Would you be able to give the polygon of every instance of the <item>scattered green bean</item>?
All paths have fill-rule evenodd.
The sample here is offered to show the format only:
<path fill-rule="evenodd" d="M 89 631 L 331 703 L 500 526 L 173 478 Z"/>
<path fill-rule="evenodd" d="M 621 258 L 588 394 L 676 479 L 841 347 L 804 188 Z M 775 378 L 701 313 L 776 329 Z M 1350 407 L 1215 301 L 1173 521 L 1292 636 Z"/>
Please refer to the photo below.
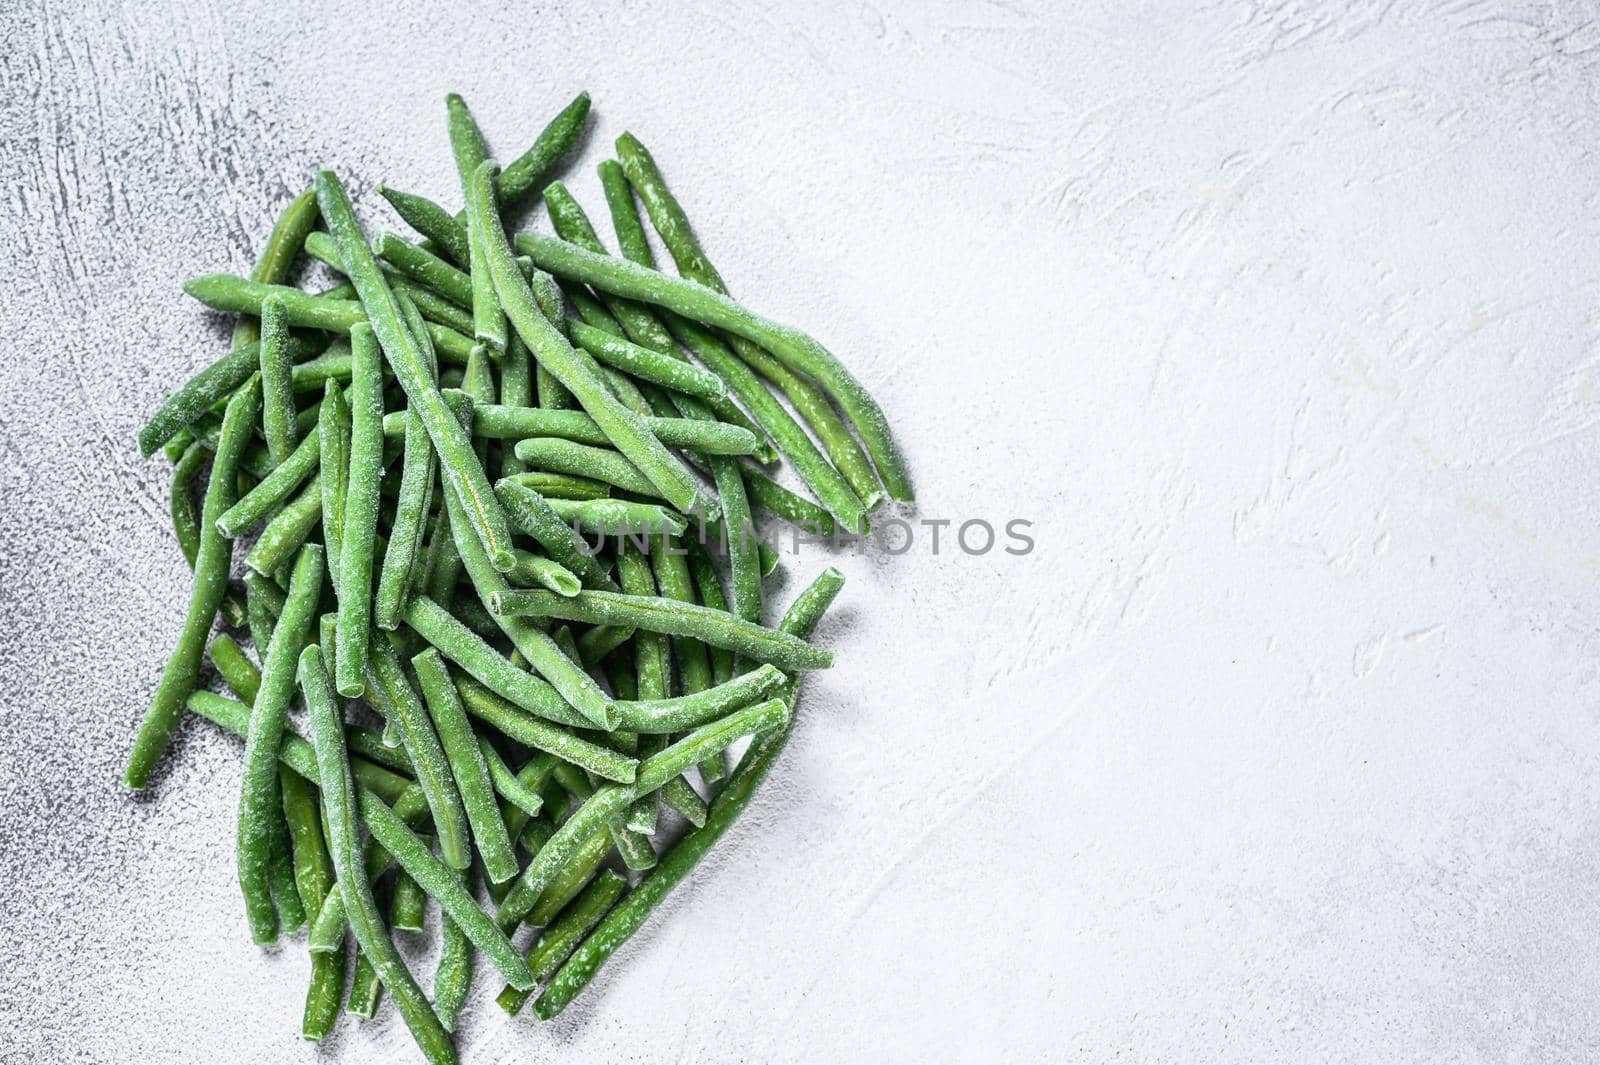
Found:
<path fill-rule="evenodd" d="M 352 329 L 351 340 L 354 370 L 350 397 L 351 427 L 348 470 L 341 529 L 340 563 L 336 571 L 338 599 L 336 689 L 342 695 L 353 698 L 363 694 L 367 648 L 372 637 L 372 565 L 380 499 L 383 440 L 383 381 L 380 351 L 371 329 L 360 324 Z"/>
<path fill-rule="evenodd" d="M 124 776 L 125 786 L 142 790 L 168 744 L 183 710 L 185 701 L 195 686 L 208 635 L 227 587 L 233 543 L 216 530 L 216 521 L 235 499 L 238 460 L 254 426 L 260 406 L 260 386 L 249 383 L 230 400 L 224 418 L 222 434 L 202 508 L 200 541 L 195 564 L 195 583 L 185 623 L 140 726 Z"/>

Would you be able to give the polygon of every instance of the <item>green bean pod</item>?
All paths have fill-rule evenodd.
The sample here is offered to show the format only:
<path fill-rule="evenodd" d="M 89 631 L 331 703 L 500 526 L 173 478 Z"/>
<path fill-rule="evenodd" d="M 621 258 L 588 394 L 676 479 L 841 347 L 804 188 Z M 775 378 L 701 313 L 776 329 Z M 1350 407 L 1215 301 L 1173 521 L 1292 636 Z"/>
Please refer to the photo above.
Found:
<path fill-rule="evenodd" d="M 195 689 L 208 634 L 226 591 L 233 543 L 216 530 L 217 519 L 234 502 L 239 459 L 256 423 L 260 402 L 259 384 L 246 384 L 228 404 L 218 448 L 202 508 L 200 541 L 195 564 L 195 583 L 185 623 L 140 726 L 124 776 L 125 785 L 136 790 L 145 787 L 180 718 L 188 695 Z"/>
<path fill-rule="evenodd" d="M 413 229 L 445 250 L 459 267 L 465 268 L 470 264 L 467 231 L 448 211 L 431 199 L 379 185 L 376 190 Z"/>
<path fill-rule="evenodd" d="M 883 494 L 871 464 L 822 391 L 750 340 L 736 335 L 731 342 L 737 356 L 779 387 L 821 441 L 830 458 L 869 513 L 876 508 Z M 726 295 L 727 287 L 704 253 L 688 222 L 687 216 L 667 186 L 647 148 L 626 131 L 615 142 L 627 181 L 638 191 L 653 224 L 683 277 Z"/>
<path fill-rule="evenodd" d="M 441 853 L 447 865 L 460 871 L 471 866 L 471 844 L 466 812 L 452 775 L 447 757 L 422 701 L 410 684 L 399 656 L 386 636 L 374 632 L 369 650 L 367 691 L 387 719 L 398 723 L 406 752 L 417 774 L 417 782 L 422 789 L 433 817 Z"/>
<path fill-rule="evenodd" d="M 380 500 L 380 481 L 383 457 L 383 380 L 381 358 L 377 342 L 370 328 L 360 324 L 352 329 L 351 340 L 354 370 L 350 398 L 350 442 L 336 585 L 338 600 L 337 630 L 336 691 L 347 697 L 359 697 L 364 689 L 367 649 L 372 638 L 372 566 Z"/>
<path fill-rule="evenodd" d="M 282 824 L 281 803 L 277 786 L 276 760 L 294 691 L 300 652 L 307 641 L 321 588 L 324 554 L 322 546 L 312 543 L 302 548 L 295 564 L 289 592 L 264 659 L 259 693 L 254 700 L 245 746 L 237 832 L 238 876 L 254 943 L 265 944 L 276 942 L 276 921 L 269 891 L 268 864 L 272 833 Z"/>
<path fill-rule="evenodd" d="M 624 626 L 693 639 L 789 670 L 823 669 L 832 664 L 832 654 L 784 633 L 690 603 L 661 597 L 629 596 L 624 594 L 587 590 L 569 598 L 542 590 L 509 589 L 491 594 L 486 602 L 491 613 L 508 616 L 547 617 L 586 623 Z"/>
<path fill-rule="evenodd" d="M 542 982 L 550 978 L 572 952 L 626 891 L 626 880 L 608 870 L 601 873 L 543 934 L 527 955 L 528 963 L 536 978 Z M 495 1001 L 509 1014 L 515 1016 L 521 1011 L 531 993 L 506 986 Z"/>
<path fill-rule="evenodd" d="M 471 832 L 491 883 L 504 883 L 518 874 L 519 867 L 495 798 L 489 772 L 444 661 L 436 649 L 430 647 L 413 658 L 412 662 L 462 800 Z"/>
<path fill-rule="evenodd" d="M 361 302 L 313 295 L 291 287 L 253 282 L 235 275 L 213 274 L 190 279 L 183 284 L 184 291 L 203 304 L 217 310 L 256 314 L 264 300 L 275 295 L 281 299 L 290 325 L 347 334 L 352 326 L 368 319 Z M 427 330 L 442 356 L 458 364 L 464 363 L 474 345 L 473 339 L 442 325 L 431 323 Z M 256 349 L 251 349 L 247 360 L 253 373 L 257 362 Z"/>

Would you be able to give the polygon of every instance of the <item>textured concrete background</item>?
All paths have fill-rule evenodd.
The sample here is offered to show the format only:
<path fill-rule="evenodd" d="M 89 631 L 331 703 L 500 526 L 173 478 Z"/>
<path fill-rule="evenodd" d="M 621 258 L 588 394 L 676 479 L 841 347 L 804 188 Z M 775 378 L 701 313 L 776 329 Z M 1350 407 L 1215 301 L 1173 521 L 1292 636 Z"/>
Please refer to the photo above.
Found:
<path fill-rule="evenodd" d="M 819 334 L 877 391 L 912 460 L 925 518 L 1033 518 L 1039 547 L 1031 556 L 842 558 L 852 584 L 821 636 L 840 664 L 809 686 L 797 739 L 747 820 L 558 1024 L 500 1016 L 485 969 L 460 1039 L 466 1062 L 806 1061 L 1560 1062 L 1593 1060 L 1600 1037 L 1600 693 L 1595 481 L 1600 439 L 1599 28 L 1591 5 L 1518 2 L 907 3 L 586 5 L 562 11 L 471 4 L 448 18 L 424 5 L 8 3 L 0 25 L 0 263 L 0 857 L 0 1056 L 9 1062 L 414 1061 L 398 1018 L 346 1024 L 321 1052 L 298 1041 L 303 951 L 258 952 L 246 938 L 231 863 L 238 743 L 191 724 L 148 798 L 116 787 L 127 744 L 180 620 L 189 582 L 165 520 L 166 465 L 137 460 L 133 434 L 170 386 L 221 351 L 225 327 L 177 289 L 194 272 L 246 268 L 273 215 L 322 161 L 347 174 L 372 225 L 396 225 L 369 191 L 379 179 L 454 199 L 441 96 L 462 90 L 507 158 L 579 87 L 596 95 L 596 132 L 570 184 L 598 209 L 594 164 L 624 127 L 651 143 L 736 295 Z M 825 564 L 813 551 L 789 584 Z"/>

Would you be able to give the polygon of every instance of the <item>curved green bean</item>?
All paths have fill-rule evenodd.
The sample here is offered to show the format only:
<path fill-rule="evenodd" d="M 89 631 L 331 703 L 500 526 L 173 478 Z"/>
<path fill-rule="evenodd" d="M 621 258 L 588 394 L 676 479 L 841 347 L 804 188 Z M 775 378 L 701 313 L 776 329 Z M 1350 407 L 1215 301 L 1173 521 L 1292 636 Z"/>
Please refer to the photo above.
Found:
<path fill-rule="evenodd" d="M 281 824 L 275 762 L 293 695 L 300 651 L 306 644 L 321 587 L 324 553 L 321 545 L 313 543 L 302 548 L 296 561 L 288 595 L 264 657 L 259 692 L 254 702 L 245 743 L 237 832 L 237 872 L 254 943 L 263 944 L 276 942 L 276 923 L 269 890 L 268 868 L 272 834 Z"/>
<path fill-rule="evenodd" d="M 472 944 L 458 924 L 446 917 L 442 919 L 441 948 L 434 976 L 434 1009 L 445 1029 L 453 1033 L 459 1013 L 471 984 L 472 972 Z M 461 874 L 465 887 L 467 874 Z"/>
<path fill-rule="evenodd" d="M 693 639 L 790 670 L 828 669 L 833 655 L 785 633 L 694 604 L 673 599 L 588 590 L 567 598 L 543 590 L 509 589 L 491 594 L 486 602 L 491 613 L 508 616 L 547 617 L 569 621 L 630 627 Z"/>
<path fill-rule="evenodd" d="M 227 588 L 233 543 L 216 530 L 217 518 L 234 502 L 239 459 L 252 433 L 260 405 L 259 384 L 247 383 L 229 402 L 210 479 L 202 506 L 201 537 L 196 559 L 194 587 L 186 619 L 173 653 L 168 661 L 139 728 L 124 776 L 125 785 L 136 790 L 145 787 L 158 760 L 168 745 L 189 694 L 194 690 L 208 635 Z"/>
<path fill-rule="evenodd" d="M 390 993 L 419 1046 L 431 1063 L 456 1062 L 455 1052 L 428 1001 L 405 966 L 388 935 L 366 878 L 356 824 L 356 793 L 351 780 L 339 711 L 316 645 L 306 648 L 299 663 L 300 684 L 310 711 L 323 803 L 328 823 L 330 848 L 347 914 L 359 946 Z"/>
<path fill-rule="evenodd" d="M 909 502 L 913 499 L 910 482 L 879 405 L 833 354 L 809 335 L 755 314 L 729 298 L 692 281 L 671 277 L 638 265 L 583 250 L 558 239 L 523 233 L 517 237 L 517 249 L 532 258 L 536 266 L 563 279 L 589 284 L 599 290 L 667 308 L 688 319 L 744 337 L 758 345 L 798 373 L 812 377 L 843 410 L 865 445 L 892 499 Z"/>

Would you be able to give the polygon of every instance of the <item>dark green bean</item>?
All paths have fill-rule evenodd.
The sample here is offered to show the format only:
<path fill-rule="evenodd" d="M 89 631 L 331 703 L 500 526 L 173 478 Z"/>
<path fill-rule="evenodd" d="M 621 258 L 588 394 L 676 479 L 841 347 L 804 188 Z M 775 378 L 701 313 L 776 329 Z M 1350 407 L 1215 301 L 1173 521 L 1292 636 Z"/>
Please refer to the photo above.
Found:
<path fill-rule="evenodd" d="M 245 562 L 251 571 L 265 577 L 271 577 L 278 573 L 288 560 L 306 541 L 310 533 L 322 517 L 322 482 L 320 473 L 315 473 L 305 484 L 300 493 L 271 519 L 246 557 Z"/>
<path fill-rule="evenodd" d="M 607 574 L 603 565 L 587 547 L 571 526 L 560 517 L 540 494 L 514 478 L 498 481 L 496 489 L 510 519 L 518 529 L 538 542 L 550 557 L 577 575 L 586 587 L 617 590 L 617 586 Z"/>
<path fill-rule="evenodd" d="M 557 437 L 530 437 L 518 441 L 515 446 L 517 458 L 538 469 L 580 476 L 605 482 L 630 493 L 662 498 L 652 481 L 620 453 L 603 447 L 593 447 Z"/>
<path fill-rule="evenodd" d="M 220 401 L 224 401 L 259 370 L 259 343 L 251 343 L 230 352 L 201 371 L 168 397 L 139 434 L 139 445 L 142 457 L 147 457 L 210 411 Z M 304 341 L 294 340 L 291 344 L 291 356 L 298 358 L 310 353 L 312 347 Z"/>
<path fill-rule="evenodd" d="M 592 418 L 580 411 L 488 405 L 475 410 L 474 433 L 496 439 L 515 440 L 532 437 L 559 437 L 585 444 L 608 445 L 609 438 Z M 648 417 L 643 419 L 645 425 L 665 446 L 709 454 L 748 455 L 756 451 L 757 441 L 754 435 L 736 426 L 716 421 Z"/>
<path fill-rule="evenodd" d="M 527 746 L 553 755 L 565 762 L 578 766 L 609 780 L 631 784 L 636 772 L 637 761 L 600 744 L 590 742 L 527 712 L 471 676 L 458 674 L 456 681 L 459 694 L 467 712 L 514 740 Z"/>
<path fill-rule="evenodd" d="M 431 1063 L 456 1062 L 455 1052 L 431 1007 L 389 939 L 365 875 L 356 823 L 356 795 L 345 749 L 341 717 L 317 647 L 311 646 L 302 654 L 299 677 L 311 715 L 317 764 L 330 837 L 329 841 L 341 894 L 356 940 L 392 997 L 418 1044 Z"/>
<path fill-rule="evenodd" d="M 362 304 L 354 300 L 338 300 L 309 294 L 291 287 L 263 284 L 226 274 L 214 274 L 190 279 L 183 286 L 185 292 L 207 306 L 219 310 L 258 314 L 261 303 L 270 296 L 277 295 L 281 298 L 290 324 L 347 335 L 351 326 L 368 318 Z M 459 364 L 464 363 L 474 343 L 470 337 L 433 322 L 427 329 L 441 355 Z M 251 373 L 256 369 L 257 353 L 252 348 L 248 360 Z"/>
<path fill-rule="evenodd" d="M 276 220 L 250 275 L 256 281 L 277 284 L 285 279 L 294 260 L 317 219 L 317 207 L 314 190 L 308 188 L 292 200 Z M 249 318 L 242 318 L 234 327 L 231 347 L 236 350 L 259 339 L 259 324 Z"/>
<path fill-rule="evenodd" d="M 495 622 L 532 667 L 553 686 L 563 700 L 592 723 L 608 731 L 617 712 L 607 695 L 580 664 L 570 659 L 540 626 L 519 619 L 495 617 Z M 464 566 L 480 600 L 510 589 L 504 577 L 490 565 L 480 545 L 462 525 L 459 500 L 447 494 L 446 501 L 454 538 Z"/>
<path fill-rule="evenodd" d="M 200 543 L 195 564 L 195 583 L 185 623 L 139 728 L 124 776 L 125 786 L 142 790 L 167 746 L 190 692 L 194 690 L 208 635 L 226 590 L 233 544 L 216 529 L 217 518 L 235 501 L 238 460 L 253 430 L 260 406 L 259 384 L 249 383 L 238 391 L 228 405 L 217 452 L 202 508 Z"/>
<path fill-rule="evenodd" d="M 577 321 L 568 323 L 572 340 L 600 362 L 640 379 L 683 394 L 700 397 L 722 397 L 728 393 L 723 381 L 714 374 L 690 363 L 656 352 Z"/>
<path fill-rule="evenodd" d="M 868 513 L 875 509 L 883 494 L 871 464 L 822 391 L 750 340 L 736 335 L 732 341 L 733 350 L 741 359 L 779 387 L 809 425 Z M 683 277 L 726 295 L 727 287 L 707 257 L 689 225 L 686 214 L 668 188 L 648 150 L 626 131 L 617 139 L 616 146 L 628 181 L 638 190 L 653 223 Z"/>
<path fill-rule="evenodd" d="M 517 774 L 513 772 L 493 745 L 485 737 L 479 736 L 475 739 L 484 760 L 494 792 L 513 807 L 530 817 L 538 815 L 542 807 L 542 799 L 534 790 L 522 783 Z M 506 829 L 509 836 L 511 827 L 508 823 Z"/>
<path fill-rule="evenodd" d="M 226 634 L 218 634 L 211 642 L 209 656 L 215 669 L 228 687 L 239 699 L 247 704 L 253 704 L 260 687 L 261 679 L 260 671 L 231 637 Z"/>
<path fill-rule="evenodd" d="M 424 930 L 426 903 L 426 895 L 413 878 L 402 870 L 397 870 L 392 889 L 390 911 L 390 927 L 398 931 L 419 932 Z"/>
<path fill-rule="evenodd" d="M 422 531 L 431 502 L 434 482 L 434 453 L 421 419 L 413 410 L 403 412 L 405 424 L 404 460 L 399 494 L 381 570 L 373 617 L 374 624 L 380 629 L 391 630 L 397 627 L 421 557 Z"/>
<path fill-rule="evenodd" d="M 406 623 L 446 657 L 493 691 L 536 716 L 570 726 L 587 727 L 593 724 L 569 705 L 548 682 L 514 665 L 429 597 L 419 595 L 409 602 L 405 616 Z"/>
<path fill-rule="evenodd" d="M 513 205 L 538 186 L 554 164 L 571 150 L 580 138 L 590 107 L 588 92 L 582 92 L 553 118 L 541 132 L 527 151 L 507 165 L 494 182 L 494 194 L 496 205 L 503 210 Z"/>
<path fill-rule="evenodd" d="M 434 979 L 434 1005 L 435 1011 L 446 1030 L 453 1032 L 460 1011 L 470 986 L 472 974 L 472 944 L 460 926 L 445 916 L 442 920 L 442 943 Z M 463 887 L 468 886 L 467 874 L 462 873 Z"/>
<path fill-rule="evenodd" d="M 348 404 L 342 391 L 330 382 L 326 387 L 318 422 L 320 478 L 322 489 L 322 528 L 328 556 L 328 568 L 335 590 L 339 587 L 340 569 L 343 559 L 343 535 L 349 483 L 352 420 Z"/>
<path fill-rule="evenodd" d="M 464 805 L 468 822 L 490 882 L 503 883 L 517 875 L 519 867 L 495 798 L 487 767 L 444 661 L 436 649 L 430 647 L 411 660 Z"/>
<path fill-rule="evenodd" d="M 424 705 L 407 678 L 403 664 L 388 637 L 374 632 L 369 649 L 367 690 L 374 703 L 387 719 L 398 723 L 404 747 L 414 769 L 433 816 L 441 853 L 449 867 L 463 871 L 471 866 L 471 844 L 465 809 L 451 773 L 449 762 Z"/>
<path fill-rule="evenodd" d="M 562 595 L 575 595 L 583 587 L 578 578 L 564 567 L 550 559 L 516 548 L 517 563 L 507 576 L 509 580 L 524 585 L 537 585 Z"/>
<path fill-rule="evenodd" d="M 434 242 L 446 251 L 459 267 L 466 268 L 470 264 L 467 231 L 446 209 L 428 198 L 379 185 L 375 191 L 391 205 L 404 221 L 425 238 Z"/>
<path fill-rule="evenodd" d="M 285 818 L 292 835 L 295 883 L 308 917 L 314 919 L 336 878 L 325 846 L 317 797 L 303 777 L 278 761 L 277 770 Z"/>
<path fill-rule="evenodd" d="M 289 456 L 277 464 L 273 470 L 220 517 L 218 527 L 225 536 L 238 537 L 265 519 L 297 489 L 319 466 L 321 435 L 319 431 L 306 434 Z"/>
<path fill-rule="evenodd" d="M 547 929 L 527 955 L 530 968 L 541 982 L 550 978 L 584 938 L 616 903 L 626 890 L 626 880 L 607 869 L 585 889 L 581 896 L 563 911 L 559 919 Z M 506 1012 L 514 1016 L 518 1014 L 532 993 L 507 986 L 495 1000 Z"/>
<path fill-rule="evenodd" d="M 688 528 L 685 518 L 670 509 L 654 504 L 607 498 L 603 499 L 576 501 L 560 499 L 547 500 L 553 512 L 570 525 L 587 535 L 658 538 L 662 536 L 676 537 Z M 530 475 L 518 475 L 518 483 L 527 483 L 521 479 Z"/>
<path fill-rule="evenodd" d="M 293 695 L 300 650 L 305 646 L 321 589 L 324 554 L 322 546 L 312 543 L 302 548 L 295 564 L 289 592 L 264 659 L 259 693 L 254 701 L 245 745 L 237 833 L 237 871 L 254 942 L 261 944 L 276 942 L 276 923 L 269 890 L 268 865 L 272 834 L 282 826 L 282 815 L 277 784 L 276 759 Z"/>
<path fill-rule="evenodd" d="M 359 324 L 352 329 L 353 374 L 350 398 L 350 444 L 340 538 L 340 562 L 335 572 L 338 598 L 336 680 L 336 691 L 349 698 L 359 697 L 364 689 L 367 648 L 373 636 L 371 621 L 372 597 L 372 565 L 380 500 L 383 441 L 383 378 L 380 350 L 371 328 Z"/>
<path fill-rule="evenodd" d="M 264 301 L 261 310 L 259 359 L 263 396 L 262 418 L 270 465 L 276 467 L 288 458 L 295 445 L 295 412 L 292 382 L 292 358 L 289 345 L 290 337 L 281 299 L 272 298 Z"/>
<path fill-rule="evenodd" d="M 504 353 L 507 343 L 507 325 L 485 265 L 480 235 L 475 232 L 469 217 L 468 232 L 469 269 L 475 337 L 497 357 Z M 477 166 L 489 156 L 480 131 L 460 95 L 451 92 L 446 98 L 449 119 L 448 123 L 449 137 L 464 192 Z"/>
<path fill-rule="evenodd" d="M 471 276 L 423 248 L 389 232 L 380 232 L 372 244 L 376 255 L 401 274 L 434 291 L 457 305 L 469 310 L 472 305 L 472 285 Z"/>

